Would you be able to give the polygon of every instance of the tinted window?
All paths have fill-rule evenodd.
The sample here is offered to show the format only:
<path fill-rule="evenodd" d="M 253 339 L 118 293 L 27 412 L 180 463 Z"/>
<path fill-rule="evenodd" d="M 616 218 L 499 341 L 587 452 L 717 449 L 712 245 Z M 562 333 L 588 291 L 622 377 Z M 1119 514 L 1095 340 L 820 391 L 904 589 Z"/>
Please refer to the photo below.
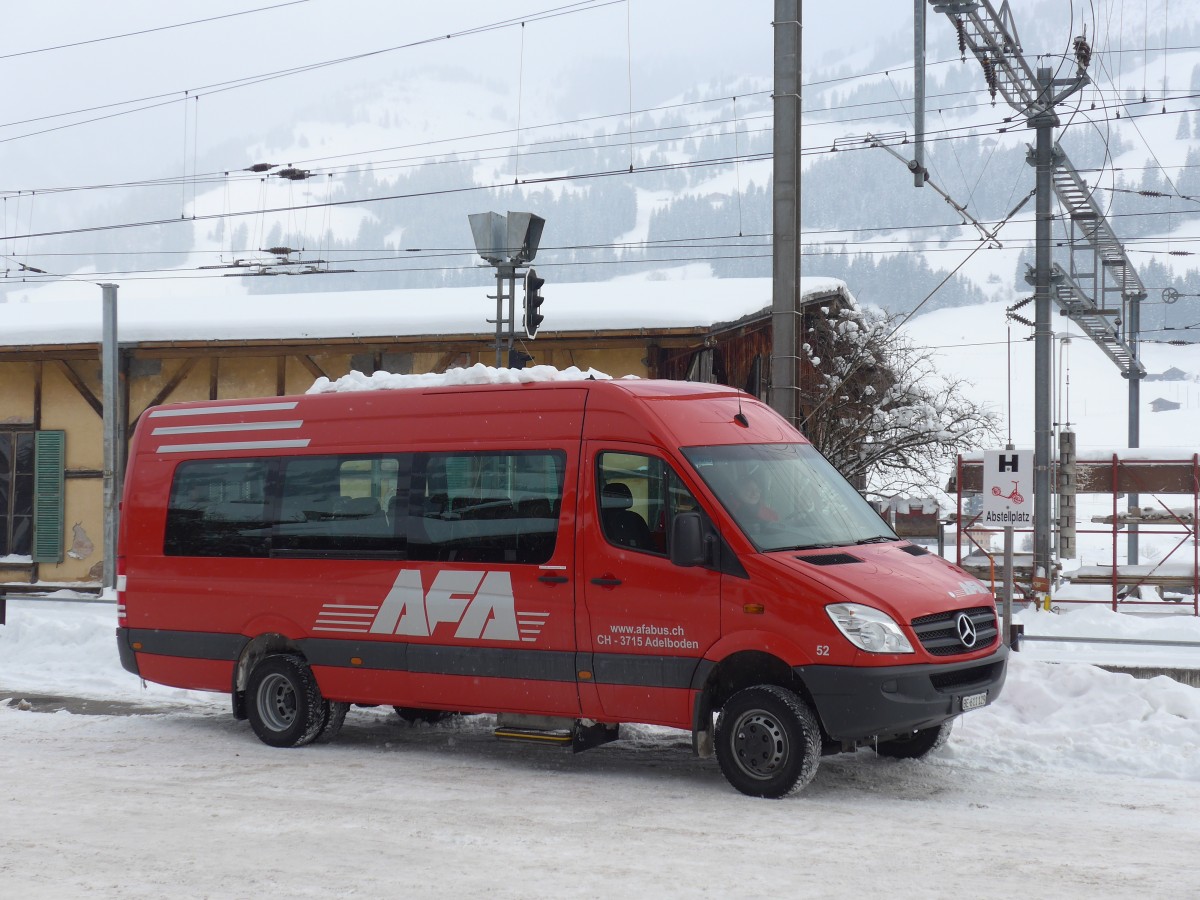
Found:
<path fill-rule="evenodd" d="M 266 556 L 270 548 L 266 498 L 267 460 L 237 460 L 233 461 L 207 461 L 184 463 L 177 469 L 169 501 L 164 552 L 168 555 L 209 556 Z"/>
<path fill-rule="evenodd" d="M 347 457 L 295 457 L 272 460 L 198 461 L 180 464 L 172 489 L 165 547 L 166 555 L 378 558 L 476 562 L 544 563 L 553 555 L 562 497 L 565 454 L 558 452 L 400 454 Z"/>

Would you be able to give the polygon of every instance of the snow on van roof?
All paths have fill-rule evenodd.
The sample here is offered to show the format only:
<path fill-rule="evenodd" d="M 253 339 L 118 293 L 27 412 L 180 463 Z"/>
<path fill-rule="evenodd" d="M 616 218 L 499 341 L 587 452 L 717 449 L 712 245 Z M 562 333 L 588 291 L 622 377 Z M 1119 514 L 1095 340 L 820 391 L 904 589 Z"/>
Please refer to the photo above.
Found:
<path fill-rule="evenodd" d="M 396 374 L 380 371 L 368 375 L 355 370 L 333 381 L 326 377 L 319 377 L 306 393 L 311 394 L 373 390 L 424 389 L 437 387 L 492 384 L 522 384 L 561 381 L 612 380 L 611 376 L 592 368 L 582 370 L 574 366 L 561 370 L 549 365 L 538 365 L 523 369 L 497 368 L 478 363 L 469 367 L 452 369 L 444 373 Z M 631 379 L 637 376 L 624 376 Z"/>

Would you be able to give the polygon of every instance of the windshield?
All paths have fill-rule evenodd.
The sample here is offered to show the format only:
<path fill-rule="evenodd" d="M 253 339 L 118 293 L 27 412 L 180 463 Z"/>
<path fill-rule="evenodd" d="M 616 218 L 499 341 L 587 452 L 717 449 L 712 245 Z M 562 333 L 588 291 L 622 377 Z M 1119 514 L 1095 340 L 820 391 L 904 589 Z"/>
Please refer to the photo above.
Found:
<path fill-rule="evenodd" d="M 745 533 L 760 551 L 842 546 L 898 539 L 893 531 L 845 479 L 809 444 L 759 444 L 681 448 L 684 455 Z"/>

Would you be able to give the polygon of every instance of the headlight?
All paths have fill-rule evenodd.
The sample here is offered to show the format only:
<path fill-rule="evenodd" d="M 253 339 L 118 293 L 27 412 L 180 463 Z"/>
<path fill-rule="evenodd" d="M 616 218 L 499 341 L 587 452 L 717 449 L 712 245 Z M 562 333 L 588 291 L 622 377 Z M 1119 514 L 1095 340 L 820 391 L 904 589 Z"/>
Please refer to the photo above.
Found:
<path fill-rule="evenodd" d="M 871 607 L 854 603 L 831 604 L 825 609 L 832 620 L 844 636 L 856 647 L 867 652 L 882 653 L 913 653 L 914 649 L 897 624 L 889 615 Z"/>

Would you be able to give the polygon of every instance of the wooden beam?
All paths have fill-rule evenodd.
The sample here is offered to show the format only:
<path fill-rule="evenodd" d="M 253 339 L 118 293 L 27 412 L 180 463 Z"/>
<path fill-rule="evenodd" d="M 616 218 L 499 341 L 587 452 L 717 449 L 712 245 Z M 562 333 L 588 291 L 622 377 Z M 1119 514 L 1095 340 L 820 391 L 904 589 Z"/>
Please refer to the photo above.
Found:
<path fill-rule="evenodd" d="M 42 414 L 42 399 L 44 372 L 44 361 L 40 360 L 34 363 L 33 425 L 34 430 L 41 430 Z"/>
<path fill-rule="evenodd" d="M 435 366 L 434 371 L 438 373 L 444 373 L 453 361 L 465 353 L 469 353 L 469 351 L 460 348 L 447 351 L 440 357 Z"/>
<path fill-rule="evenodd" d="M 282 355 L 276 358 L 276 396 L 284 396 L 286 393 L 286 367 L 287 357 Z"/>
<path fill-rule="evenodd" d="M 103 418 L 103 404 L 92 392 L 66 360 L 57 359 L 55 362 L 64 375 L 82 397 L 92 408 L 97 415 Z"/>
<path fill-rule="evenodd" d="M 219 357 L 214 356 L 209 358 L 209 400 L 214 400 L 218 399 L 219 389 Z"/>
<path fill-rule="evenodd" d="M 315 378 L 324 377 L 328 378 L 330 377 L 312 357 L 311 355 L 305 354 L 299 354 L 296 358 L 300 364 L 306 368 Z"/>

